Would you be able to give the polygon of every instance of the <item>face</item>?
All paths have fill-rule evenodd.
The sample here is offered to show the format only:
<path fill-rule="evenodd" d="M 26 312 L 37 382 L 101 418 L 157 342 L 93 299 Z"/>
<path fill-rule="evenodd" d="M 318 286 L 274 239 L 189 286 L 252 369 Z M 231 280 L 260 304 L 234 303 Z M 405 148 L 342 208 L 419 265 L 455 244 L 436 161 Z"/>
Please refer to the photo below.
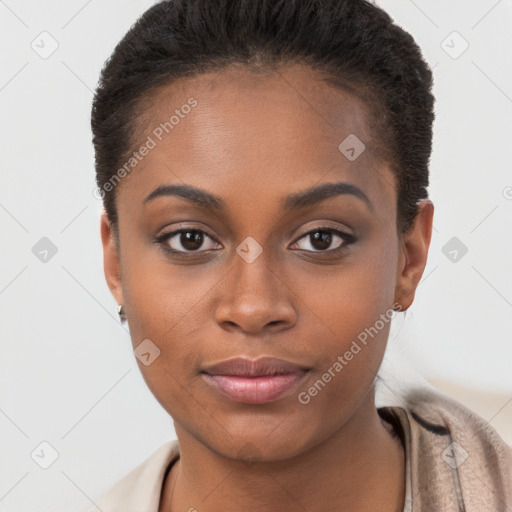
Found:
<path fill-rule="evenodd" d="M 407 310 L 424 267 L 429 238 L 428 219 L 410 232 L 408 239 L 397 236 L 396 182 L 388 164 L 378 154 L 368 110 L 361 99 L 321 81 L 311 69 L 290 66 L 277 74 L 257 75 L 237 68 L 184 80 L 161 89 L 151 97 L 139 122 L 138 145 L 149 148 L 117 188 L 120 253 L 114 248 L 104 215 L 102 223 L 106 278 L 117 301 L 125 307 L 134 349 L 145 340 L 150 364 L 138 363 L 150 390 L 174 420 L 177 432 L 186 432 L 216 452 L 235 459 L 247 446 L 255 446 L 261 459 L 285 459 L 317 445 L 348 423 L 367 401 L 385 349 L 393 304 L 398 302 Z M 237 402 L 216 390 L 201 372 L 205 366 L 238 356 L 280 358 L 309 369 L 297 384 L 272 401 L 255 404 Z M 158 188 L 174 185 L 201 189 L 192 194 L 174 189 L 152 194 Z M 325 184 L 340 184 L 326 194 Z"/>

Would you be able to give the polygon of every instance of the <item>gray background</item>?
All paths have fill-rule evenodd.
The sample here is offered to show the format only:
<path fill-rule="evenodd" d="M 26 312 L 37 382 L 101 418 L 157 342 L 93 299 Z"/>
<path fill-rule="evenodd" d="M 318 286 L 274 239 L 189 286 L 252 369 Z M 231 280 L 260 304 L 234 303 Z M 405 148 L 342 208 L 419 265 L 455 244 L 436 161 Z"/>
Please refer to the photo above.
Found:
<path fill-rule="evenodd" d="M 128 330 L 119 324 L 115 303 L 104 280 L 99 229 L 100 202 L 94 197 L 93 155 L 89 122 L 92 95 L 102 64 L 138 15 L 151 5 L 151 1 L 71 0 L 65 2 L 0 0 L 0 53 L 1 151 L 0 224 L 2 232 L 0 291 L 2 357 L 0 415 L 1 430 L 0 511 L 87 511 L 105 490 L 167 440 L 175 437 L 172 422 L 147 389 L 132 353 Z M 407 316 L 396 319 L 383 372 L 392 383 L 439 379 L 497 394 L 503 398 L 488 415 L 492 421 L 512 409 L 512 321 L 512 287 L 510 265 L 512 258 L 512 65 L 512 1 L 397 0 L 376 2 L 414 36 L 434 70 L 437 103 L 430 193 L 435 206 L 435 226 L 428 264 L 415 301 Z M 46 440 L 60 455 L 48 469 L 41 469 L 34 452 L 51 458 L 51 449 L 40 444 Z"/>

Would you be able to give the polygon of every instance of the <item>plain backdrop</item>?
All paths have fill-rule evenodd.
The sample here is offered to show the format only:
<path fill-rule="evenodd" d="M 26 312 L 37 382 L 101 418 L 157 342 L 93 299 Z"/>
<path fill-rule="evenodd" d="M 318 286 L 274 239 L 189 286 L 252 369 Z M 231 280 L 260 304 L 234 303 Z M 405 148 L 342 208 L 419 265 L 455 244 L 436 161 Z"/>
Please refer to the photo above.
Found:
<path fill-rule="evenodd" d="M 175 437 L 172 421 L 147 389 L 133 355 L 128 330 L 117 321 L 116 305 L 104 280 L 99 229 L 100 202 L 92 195 L 95 186 L 90 126 L 91 99 L 103 63 L 136 18 L 153 2 L 140 0 L 46 0 L 1 0 L 0 5 L 0 51 L 1 153 L 0 220 L 2 238 L 0 292 L 2 356 L 0 410 L 2 462 L 0 472 L 0 511 L 87 511 L 103 492 L 165 442 Z M 407 382 L 438 378 L 508 397 L 499 411 L 512 405 L 512 287 L 511 276 L 512 246 L 512 3 L 508 1 L 384 0 L 376 2 L 416 39 L 435 75 L 436 116 L 430 194 L 436 208 L 433 237 L 427 266 L 414 303 L 404 319 L 401 315 L 394 323 L 383 373 L 391 380 Z M 48 458 L 56 451 L 56 461 L 47 469 L 41 468 L 36 455 L 43 451 Z M 48 251 L 41 262 L 41 247 Z"/>

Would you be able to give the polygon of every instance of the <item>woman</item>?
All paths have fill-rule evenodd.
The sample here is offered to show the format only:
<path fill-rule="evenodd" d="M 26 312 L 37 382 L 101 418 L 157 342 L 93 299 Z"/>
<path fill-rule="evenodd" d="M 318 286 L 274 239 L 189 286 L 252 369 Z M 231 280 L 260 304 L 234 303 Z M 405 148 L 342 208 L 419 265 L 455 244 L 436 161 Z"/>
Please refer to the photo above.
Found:
<path fill-rule="evenodd" d="M 427 191 L 434 116 L 431 73 L 412 37 L 394 24 L 384 11 L 364 0 L 170 0 L 151 7 L 126 34 L 103 69 L 92 112 L 98 191 L 105 202 L 101 225 L 106 280 L 119 306 L 120 319 L 128 321 L 134 352 L 147 385 L 174 421 L 177 439 L 166 444 L 112 488 L 96 505 L 101 511 L 150 512 L 245 510 L 456 511 L 511 510 L 511 450 L 485 421 L 453 400 L 428 390 L 415 390 L 402 397 L 403 407 L 375 407 L 376 377 L 385 351 L 391 317 L 410 308 L 427 261 L 434 208 Z"/>

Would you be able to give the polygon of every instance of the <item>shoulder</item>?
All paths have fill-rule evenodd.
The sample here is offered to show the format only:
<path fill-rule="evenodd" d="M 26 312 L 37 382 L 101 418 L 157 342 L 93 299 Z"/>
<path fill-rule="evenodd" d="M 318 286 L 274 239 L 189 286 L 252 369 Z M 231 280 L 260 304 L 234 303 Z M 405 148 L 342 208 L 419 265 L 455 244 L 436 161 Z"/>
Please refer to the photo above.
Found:
<path fill-rule="evenodd" d="M 162 485 L 166 471 L 170 464 L 179 457 L 179 445 L 177 439 L 165 443 L 140 464 L 132 470 L 106 492 L 89 512 L 100 510 L 104 512 L 112 512 L 122 510 L 126 512 L 157 512 L 159 504 Z"/>
<path fill-rule="evenodd" d="M 432 505 L 432 500 L 439 504 L 441 510 L 466 510 L 467 512 L 485 510 L 504 510 L 507 506 L 512 508 L 512 448 L 503 440 L 490 423 L 457 401 L 431 388 L 416 388 L 403 393 L 401 406 L 384 408 L 386 413 L 395 415 L 401 422 L 410 451 L 409 456 L 416 501 Z M 422 510 L 421 506 L 413 509 Z"/>
<path fill-rule="evenodd" d="M 422 433 L 429 433 L 439 436 L 447 436 L 461 444 L 467 446 L 469 461 L 470 455 L 473 460 L 481 462 L 495 462 L 497 466 L 509 469 L 512 462 L 512 449 L 501 437 L 493 427 L 491 423 L 457 401 L 437 391 L 433 388 L 418 388 L 411 390 L 404 395 L 404 400 L 411 417 Z"/>

